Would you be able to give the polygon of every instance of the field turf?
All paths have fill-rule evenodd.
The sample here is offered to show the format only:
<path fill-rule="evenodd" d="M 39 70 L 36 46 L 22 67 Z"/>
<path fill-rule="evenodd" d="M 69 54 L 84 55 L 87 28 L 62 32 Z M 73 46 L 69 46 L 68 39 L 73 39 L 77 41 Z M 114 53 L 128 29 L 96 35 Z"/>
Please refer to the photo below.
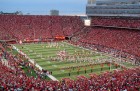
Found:
<path fill-rule="evenodd" d="M 113 65 L 110 66 L 110 67 L 106 64 L 105 63 L 101 72 L 101 66 L 102 65 L 98 64 L 98 60 L 106 59 L 110 59 L 110 57 L 100 53 L 91 51 L 92 50 L 86 50 L 86 49 L 71 45 L 66 42 L 56 42 L 58 43 L 52 42 L 54 43 L 44 43 L 38 44 L 40 43 L 33 44 L 35 43 L 28 44 L 17 45 L 19 44 L 13 45 L 15 46 L 19 49 L 26 54 L 27 54 L 27 56 L 33 60 L 44 69 L 49 71 L 53 73 L 51 74 L 59 80 L 63 78 L 67 78 L 76 79 L 77 76 L 79 75 L 83 75 L 87 77 L 88 77 L 90 73 L 100 73 L 111 69 L 115 69 L 117 68 Z M 60 58 L 61 57 L 57 55 L 62 51 L 64 51 L 66 56 L 72 56 L 68 59 L 64 58 L 65 59 Z M 59 58 L 60 59 L 55 60 L 55 58 Z M 75 58 L 76 59 L 72 60 L 74 56 Z"/>

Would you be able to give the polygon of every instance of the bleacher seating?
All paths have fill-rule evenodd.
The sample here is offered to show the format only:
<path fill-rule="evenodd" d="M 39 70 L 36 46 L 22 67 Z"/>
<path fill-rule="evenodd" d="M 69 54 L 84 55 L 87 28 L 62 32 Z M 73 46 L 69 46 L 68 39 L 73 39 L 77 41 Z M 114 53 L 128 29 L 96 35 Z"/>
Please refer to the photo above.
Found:
<path fill-rule="evenodd" d="M 40 78 L 40 76 L 36 77 L 37 78 L 32 77 L 28 77 L 20 67 L 20 65 L 24 62 L 15 58 L 12 54 L 7 54 L 6 58 L 8 62 L 8 65 L 4 65 L 1 60 L 1 56 L 0 59 L 0 90 L 5 91 L 9 90 L 14 91 L 12 90 L 25 91 L 79 91 L 139 91 L 140 89 L 140 69 L 139 67 L 131 69 L 125 69 L 121 71 L 117 70 L 113 72 L 107 72 L 100 75 L 92 74 L 90 74 L 91 78 L 82 77 L 84 76 L 78 77 L 76 81 L 70 80 L 72 81 L 67 82 L 64 80 L 60 82 L 52 81 L 47 81 Z M 41 16 L 25 15 L 27 16 L 21 15 L 0 15 L 0 39 L 8 40 L 11 39 L 23 40 L 26 39 L 34 39 L 42 37 L 43 38 L 52 38 L 56 36 L 69 36 L 76 32 L 82 30 L 83 26 L 82 22 L 78 16 Z M 101 45 L 106 47 L 111 48 L 125 52 L 135 55 L 140 56 L 140 31 L 138 30 L 133 30 L 125 29 L 96 27 L 92 27 L 86 36 L 79 35 L 81 39 L 76 43 L 83 43 L 95 45 Z M 131 19 L 115 18 L 106 18 L 96 17 L 92 19 L 92 25 L 111 26 L 121 27 L 134 28 L 139 28 L 140 24 L 140 20 L 139 19 L 135 20 Z M 27 62 L 26 65 L 30 65 Z"/>
<path fill-rule="evenodd" d="M 140 19 L 138 18 L 133 18 L 135 19 L 131 18 L 128 18 L 124 17 L 126 18 L 122 18 L 116 17 L 118 18 L 112 17 L 93 17 L 92 20 L 92 25 L 108 26 L 119 27 L 134 28 L 139 28 L 140 30 Z"/>
<path fill-rule="evenodd" d="M 1 34 L 0 39 L 8 40 L 9 39 L 16 39 L 20 40 L 29 39 L 37 39 L 41 37 L 44 38 L 52 38 L 56 36 L 68 36 L 75 32 L 80 30 L 82 28 L 83 24 L 80 18 L 81 17 L 75 16 L 49 16 L 31 15 L 0 15 L 0 30 Z"/>
<path fill-rule="evenodd" d="M 118 29 L 110 28 L 93 28 L 88 34 L 86 37 L 80 39 L 82 40 L 79 41 L 92 44 L 96 44 L 105 46 L 119 50 L 125 51 L 125 52 L 139 56 L 140 56 L 140 39 L 139 41 L 140 37 L 140 32 L 138 29 L 137 31 L 131 30 Z"/>
<path fill-rule="evenodd" d="M 91 78 L 86 78 L 82 76 L 81 77 L 77 77 L 77 80 L 73 81 L 66 82 L 65 80 L 61 82 L 51 81 L 42 80 L 39 78 L 30 77 L 26 76 L 23 72 L 21 73 L 15 74 L 15 72 L 13 69 L 6 67 L 8 66 L 3 65 L 1 61 L 0 62 L 0 90 L 2 91 L 11 90 L 26 91 L 24 90 L 43 91 L 65 91 L 63 90 L 70 91 L 76 90 L 85 91 L 94 91 L 92 90 L 99 91 L 109 91 L 107 90 L 114 91 L 126 90 L 129 91 L 139 91 L 140 89 L 140 68 L 136 68 L 127 70 L 119 71 L 115 71 L 111 73 L 109 72 L 104 73 L 98 76 L 95 74 L 90 74 Z M 18 71 L 17 68 L 16 71 Z"/>

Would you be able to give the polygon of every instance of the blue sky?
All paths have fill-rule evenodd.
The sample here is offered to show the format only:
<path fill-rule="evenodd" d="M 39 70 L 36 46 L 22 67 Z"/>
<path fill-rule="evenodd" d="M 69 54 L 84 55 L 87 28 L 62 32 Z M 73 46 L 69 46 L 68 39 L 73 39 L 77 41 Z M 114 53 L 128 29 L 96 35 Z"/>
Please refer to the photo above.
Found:
<path fill-rule="evenodd" d="M 53 9 L 56 9 L 60 11 L 60 14 L 85 14 L 86 4 L 87 4 L 87 0 L 0 0 L 0 11 L 6 12 L 10 12 L 21 11 L 23 12 L 23 14 L 29 13 L 34 14 L 49 14 L 49 11 Z"/>

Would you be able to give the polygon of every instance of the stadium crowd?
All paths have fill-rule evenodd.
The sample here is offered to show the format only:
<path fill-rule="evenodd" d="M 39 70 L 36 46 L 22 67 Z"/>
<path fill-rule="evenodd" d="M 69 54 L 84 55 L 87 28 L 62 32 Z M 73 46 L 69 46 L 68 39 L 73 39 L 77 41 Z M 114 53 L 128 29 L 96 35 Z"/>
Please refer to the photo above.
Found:
<path fill-rule="evenodd" d="M 120 29 L 104 28 L 93 28 L 87 35 L 86 37 L 80 39 L 82 40 L 79 41 L 87 43 L 92 44 L 102 45 L 107 47 L 112 48 L 119 50 L 125 51 L 125 52 L 139 56 L 140 56 L 140 39 L 139 41 L 140 37 L 140 31 L 138 30 L 139 31 L 126 30 Z"/>
<path fill-rule="evenodd" d="M 71 43 L 75 45 L 77 45 L 94 50 L 95 51 L 99 51 L 103 52 L 108 53 L 117 57 L 122 56 L 120 57 L 127 58 L 132 59 L 130 60 L 134 62 L 132 63 L 139 65 L 140 63 L 140 40 L 139 42 L 140 36 L 140 31 L 138 30 L 121 29 L 113 28 L 94 27 L 90 29 L 86 36 L 82 36 L 81 38 L 81 35 L 76 37 L 80 37 L 78 41 L 76 41 L 76 42 L 72 40 Z"/>
<path fill-rule="evenodd" d="M 92 25 L 96 25 L 107 26 L 122 27 L 131 28 L 136 28 L 140 29 L 140 19 L 139 18 L 135 18 L 125 17 L 124 18 L 118 17 L 93 17 L 92 20 Z"/>
<path fill-rule="evenodd" d="M 0 90 L 5 91 L 11 90 L 24 91 L 32 90 L 35 91 L 35 90 L 40 91 L 139 91 L 140 89 L 140 68 L 127 69 L 121 70 L 123 71 L 116 70 L 113 72 L 107 72 L 97 76 L 96 74 L 91 74 L 90 78 L 83 77 L 77 78 L 78 79 L 74 81 L 72 80 L 66 81 L 65 79 L 59 82 L 53 81 L 48 81 L 44 80 L 40 77 L 42 72 L 36 69 L 32 64 L 23 62 L 22 60 L 18 59 L 11 54 L 7 53 L 6 52 L 7 55 L 5 56 L 7 64 L 3 61 L 3 56 L 2 58 L 3 53 L 1 53 L 0 60 Z M 11 39 L 23 40 L 26 39 L 36 39 L 41 37 L 44 38 L 52 38 L 56 36 L 67 36 L 71 35 L 76 32 L 81 30 L 83 26 L 82 22 L 78 16 L 36 16 L 30 15 L 26 16 L 20 15 L 0 15 L 0 39 L 8 40 Z M 93 27 L 87 34 L 87 35 L 80 39 L 78 43 L 83 43 L 95 45 L 101 46 L 100 45 L 110 48 L 111 48 L 125 52 L 138 56 L 140 56 L 140 31 L 138 30 L 134 30 L 107 28 L 99 28 Z M 94 25 L 113 26 L 122 27 L 135 28 L 139 28 L 140 20 L 135 20 L 121 19 L 115 18 L 117 19 L 104 19 L 99 17 L 95 17 L 92 22 Z M 32 68 L 36 71 L 37 75 L 37 77 L 28 77 L 19 65 L 23 65 L 28 66 Z"/>
<path fill-rule="evenodd" d="M 44 38 L 54 38 L 56 36 L 67 36 L 71 35 L 75 32 L 79 30 L 83 27 L 83 24 L 79 16 L 53 16 L 29 15 L 0 15 L 0 39 L 8 40 L 9 39 L 15 39 L 19 40 L 30 39 L 37 39 L 41 37 Z"/>
<path fill-rule="evenodd" d="M 23 61 L 20 59 L 17 58 L 23 55 L 20 55 L 14 56 L 11 54 L 6 52 L 6 53 L 7 54 L 3 56 L 3 55 L 5 52 L 1 52 L 0 63 L 0 90 L 3 91 L 9 91 L 7 90 L 14 91 L 26 91 L 30 90 L 35 91 L 139 91 L 140 89 L 140 69 L 139 67 L 131 69 L 126 69 L 125 67 L 122 71 L 120 70 L 115 70 L 112 72 L 105 72 L 99 75 L 94 74 L 89 74 L 91 78 L 87 78 L 83 76 L 78 76 L 76 80 L 73 80 L 65 78 L 60 81 L 61 82 L 55 81 L 49 81 L 42 79 L 41 75 L 43 72 L 36 69 L 31 63 Z M 28 66 L 32 68 L 36 71 L 37 75 L 36 77 L 30 76 L 32 77 L 27 76 L 27 75 L 23 69 L 22 71 L 21 65 L 23 65 Z M 4 58 L 5 60 L 2 59 Z"/>
<path fill-rule="evenodd" d="M 7 90 L 14 91 L 26 91 L 30 90 L 35 91 L 139 91 L 140 89 L 140 68 L 128 69 L 127 69 L 120 71 L 115 70 L 114 72 L 106 72 L 98 76 L 95 74 L 90 74 L 91 76 L 90 78 L 82 77 L 83 76 L 76 78 L 78 79 L 74 81 L 72 80 L 65 80 L 65 79 L 60 82 L 54 81 L 48 81 L 44 80 L 39 77 L 36 78 L 32 77 L 28 77 L 23 71 L 19 71 L 19 66 L 16 66 L 17 69 L 14 69 L 13 71 L 12 67 L 8 67 L 3 64 L 2 65 L 2 61 L 0 61 L 0 90 L 3 91 L 9 91 Z M 17 72 L 19 73 L 15 73 L 15 71 Z M 9 61 L 11 61 L 10 59 Z"/>

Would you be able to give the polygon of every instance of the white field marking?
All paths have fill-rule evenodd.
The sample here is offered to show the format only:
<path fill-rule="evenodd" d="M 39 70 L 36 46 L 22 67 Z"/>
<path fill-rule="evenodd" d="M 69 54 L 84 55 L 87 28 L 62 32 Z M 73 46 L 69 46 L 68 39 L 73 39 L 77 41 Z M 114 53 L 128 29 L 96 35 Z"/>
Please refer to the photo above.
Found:
<path fill-rule="evenodd" d="M 46 58 L 42 58 L 40 59 L 44 59 Z"/>
<path fill-rule="evenodd" d="M 36 55 L 36 57 L 41 57 L 38 55 Z"/>
<path fill-rule="evenodd" d="M 47 63 L 52 63 L 49 61 L 47 61 Z"/>
<path fill-rule="evenodd" d="M 61 72 L 65 72 L 65 70 L 61 70 Z"/>
<path fill-rule="evenodd" d="M 57 67 L 57 65 L 52 65 L 53 67 Z"/>
<path fill-rule="evenodd" d="M 49 74 L 46 75 L 54 81 L 58 81 L 55 77 Z"/>

